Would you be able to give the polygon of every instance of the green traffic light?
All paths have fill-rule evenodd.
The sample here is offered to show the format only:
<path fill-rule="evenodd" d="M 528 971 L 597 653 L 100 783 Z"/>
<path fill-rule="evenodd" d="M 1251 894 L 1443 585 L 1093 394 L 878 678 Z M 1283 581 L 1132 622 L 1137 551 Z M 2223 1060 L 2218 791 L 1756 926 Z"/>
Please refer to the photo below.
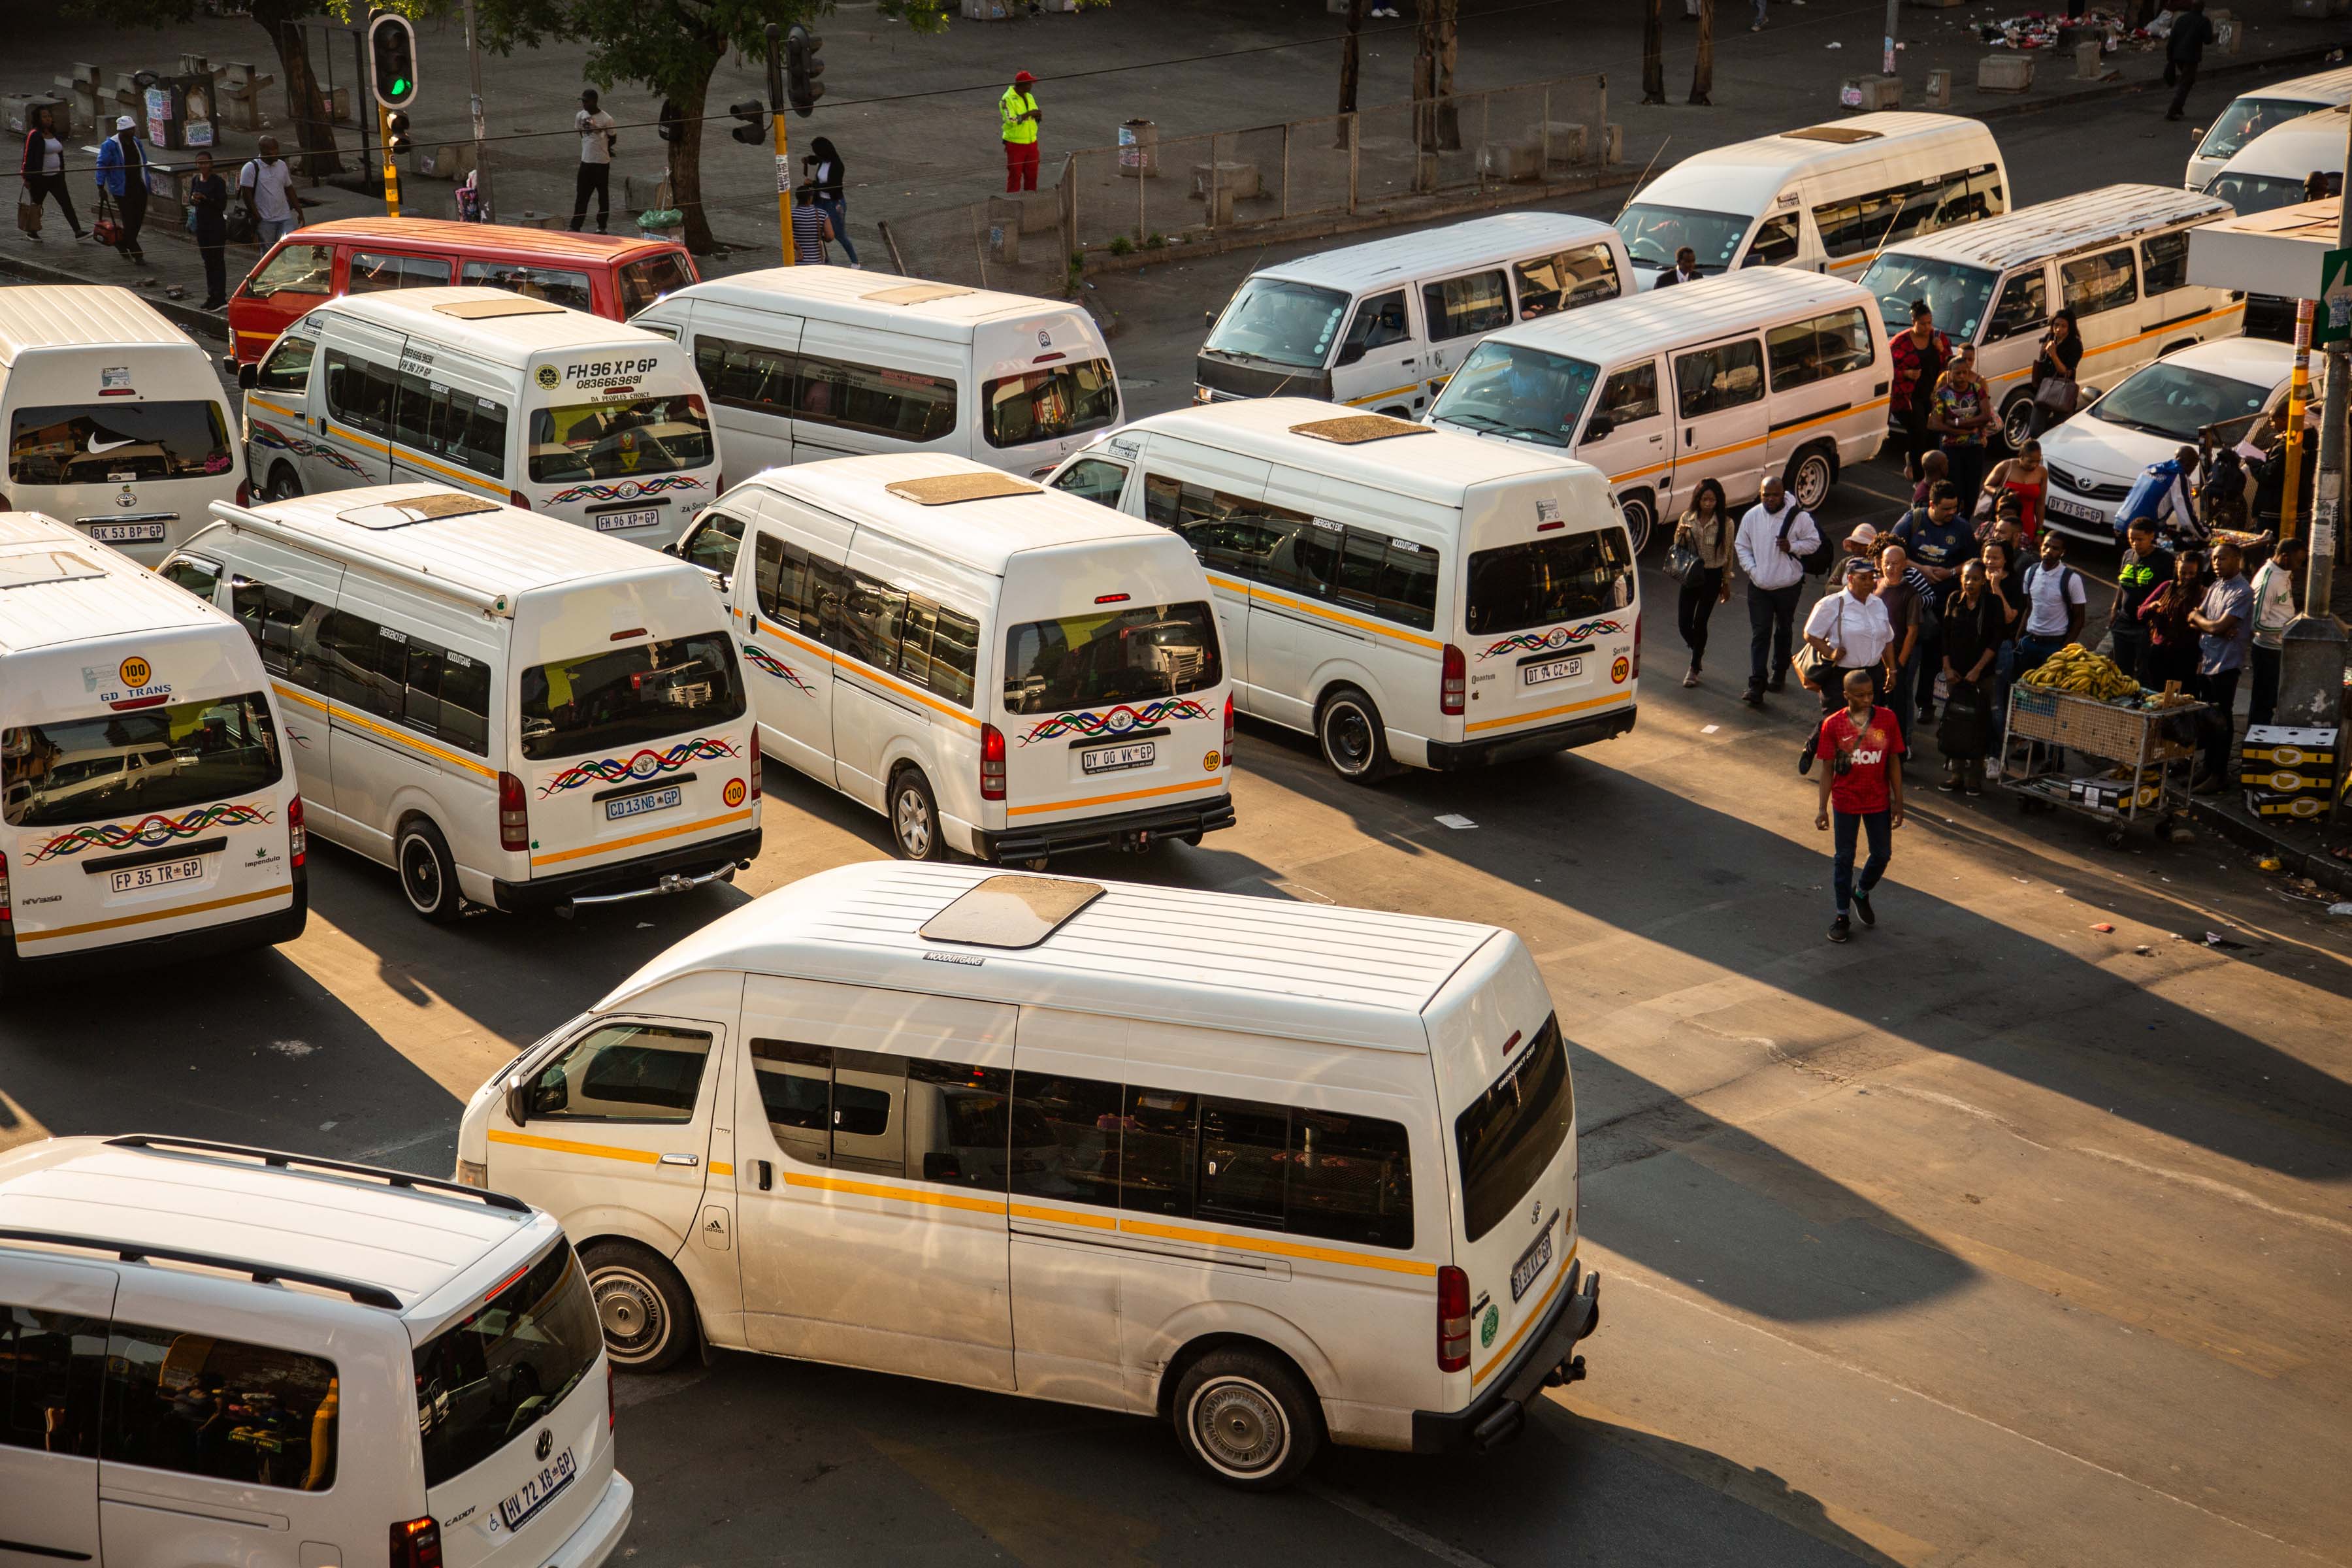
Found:
<path fill-rule="evenodd" d="M 391 86 L 392 95 L 396 98 L 404 97 L 410 90 L 410 84 L 407 79 L 396 77 Z"/>

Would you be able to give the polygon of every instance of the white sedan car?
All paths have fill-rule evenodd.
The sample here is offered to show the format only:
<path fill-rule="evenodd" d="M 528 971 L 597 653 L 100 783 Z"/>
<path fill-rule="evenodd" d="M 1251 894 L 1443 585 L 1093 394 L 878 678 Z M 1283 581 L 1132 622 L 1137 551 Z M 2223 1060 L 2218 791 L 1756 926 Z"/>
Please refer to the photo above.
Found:
<path fill-rule="evenodd" d="M 2294 356 L 2291 344 L 2234 337 L 2195 344 L 2146 365 L 2040 439 L 2051 477 L 2043 516 L 2050 526 L 2074 537 L 2114 543 L 2116 513 L 2146 467 L 2170 458 L 2184 445 L 2197 446 L 2200 428 L 2219 425 L 2221 444 L 2234 445 L 2244 438 L 2253 416 L 2284 401 Z"/>

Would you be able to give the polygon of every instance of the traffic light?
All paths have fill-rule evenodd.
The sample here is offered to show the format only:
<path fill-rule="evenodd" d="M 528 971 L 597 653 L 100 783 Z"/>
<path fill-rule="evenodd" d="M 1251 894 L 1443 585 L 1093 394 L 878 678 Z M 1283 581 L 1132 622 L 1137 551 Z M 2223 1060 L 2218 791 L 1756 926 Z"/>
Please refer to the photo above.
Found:
<path fill-rule="evenodd" d="M 393 110 L 386 114 L 384 128 L 387 151 L 394 156 L 404 155 L 411 151 L 410 121 L 407 113 Z"/>
<path fill-rule="evenodd" d="M 378 12 L 369 24 L 369 42 L 373 95 L 380 105 L 387 110 L 407 109 L 415 100 L 417 89 L 416 69 L 417 49 L 415 29 L 407 18 L 392 12 Z"/>
<path fill-rule="evenodd" d="M 733 140 L 748 145 L 765 145 L 770 138 L 765 121 L 765 106 L 758 100 L 736 102 L 730 106 L 730 112 L 742 122 L 730 132 Z"/>
<path fill-rule="evenodd" d="M 793 111 L 805 118 L 811 114 L 817 100 L 826 91 L 820 79 L 824 68 L 820 57 L 822 39 L 809 32 L 804 25 L 793 24 L 785 38 L 785 68 L 787 96 Z"/>

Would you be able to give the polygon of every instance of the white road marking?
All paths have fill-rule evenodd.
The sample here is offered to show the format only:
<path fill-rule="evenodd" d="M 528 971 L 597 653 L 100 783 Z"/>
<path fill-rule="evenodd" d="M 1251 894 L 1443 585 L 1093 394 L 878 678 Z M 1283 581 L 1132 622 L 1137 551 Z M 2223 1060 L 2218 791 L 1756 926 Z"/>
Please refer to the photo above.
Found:
<path fill-rule="evenodd" d="M 1300 1489 L 1358 1518 L 1398 1540 L 1456 1568 L 1493 1568 L 1485 1560 L 1454 1547 L 1390 1513 L 1314 1479 L 1299 1481 Z"/>

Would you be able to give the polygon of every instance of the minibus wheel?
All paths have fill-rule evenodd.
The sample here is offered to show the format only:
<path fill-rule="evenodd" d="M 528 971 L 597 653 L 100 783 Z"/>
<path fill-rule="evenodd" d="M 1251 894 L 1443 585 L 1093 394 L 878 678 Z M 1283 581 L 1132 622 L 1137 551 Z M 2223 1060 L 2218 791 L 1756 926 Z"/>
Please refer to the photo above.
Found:
<path fill-rule="evenodd" d="M 1642 490 L 1619 498 L 1621 517 L 1630 537 L 1633 554 L 1638 558 L 1645 550 L 1655 523 L 1655 505 L 1650 491 Z"/>
<path fill-rule="evenodd" d="M 278 463 L 271 469 L 268 480 L 262 491 L 265 501 L 275 502 L 299 498 L 301 493 L 299 480 L 289 464 Z"/>
<path fill-rule="evenodd" d="M 404 895 L 414 911 L 431 923 L 445 924 L 455 921 L 463 910 L 457 869 L 442 833 L 430 821 L 418 816 L 404 825 L 397 839 L 394 862 Z"/>
<path fill-rule="evenodd" d="M 1814 511 L 1826 500 L 1835 477 L 1835 463 L 1829 451 L 1820 447 L 1812 447 L 1801 451 L 1792 458 L 1784 477 L 1784 489 L 1804 510 Z"/>
<path fill-rule="evenodd" d="M 1306 1467 L 1321 1445 L 1322 1434 L 1314 1397 L 1292 1368 L 1276 1356 L 1247 1348 L 1226 1348 L 1209 1352 L 1187 1370 L 1179 1385 L 1171 1410 L 1179 1439 L 1191 1456 L 1216 1479 L 1246 1490 L 1274 1490 L 1287 1486 Z"/>
<path fill-rule="evenodd" d="M 2013 454 L 2032 437 L 2032 422 L 2035 405 L 2029 395 L 2021 394 L 2011 399 L 2002 414 L 2001 437 Z"/>
<path fill-rule="evenodd" d="M 948 854 L 931 787 L 919 769 L 908 765 L 894 775 L 887 797 L 889 823 L 895 847 L 902 858 L 916 861 L 946 859 Z"/>
<path fill-rule="evenodd" d="M 614 1239 L 593 1243 L 580 1251 L 608 1352 L 615 1366 L 635 1372 L 659 1372 L 674 1364 L 694 1345 L 696 1319 L 690 1295 L 675 1268 L 653 1251 L 630 1241 Z"/>
<path fill-rule="evenodd" d="M 1352 687 L 1339 687 L 1327 696 L 1318 715 L 1317 735 L 1326 761 L 1342 778 L 1356 784 L 1372 784 L 1385 775 L 1391 767 L 1381 719 L 1370 698 Z"/>

